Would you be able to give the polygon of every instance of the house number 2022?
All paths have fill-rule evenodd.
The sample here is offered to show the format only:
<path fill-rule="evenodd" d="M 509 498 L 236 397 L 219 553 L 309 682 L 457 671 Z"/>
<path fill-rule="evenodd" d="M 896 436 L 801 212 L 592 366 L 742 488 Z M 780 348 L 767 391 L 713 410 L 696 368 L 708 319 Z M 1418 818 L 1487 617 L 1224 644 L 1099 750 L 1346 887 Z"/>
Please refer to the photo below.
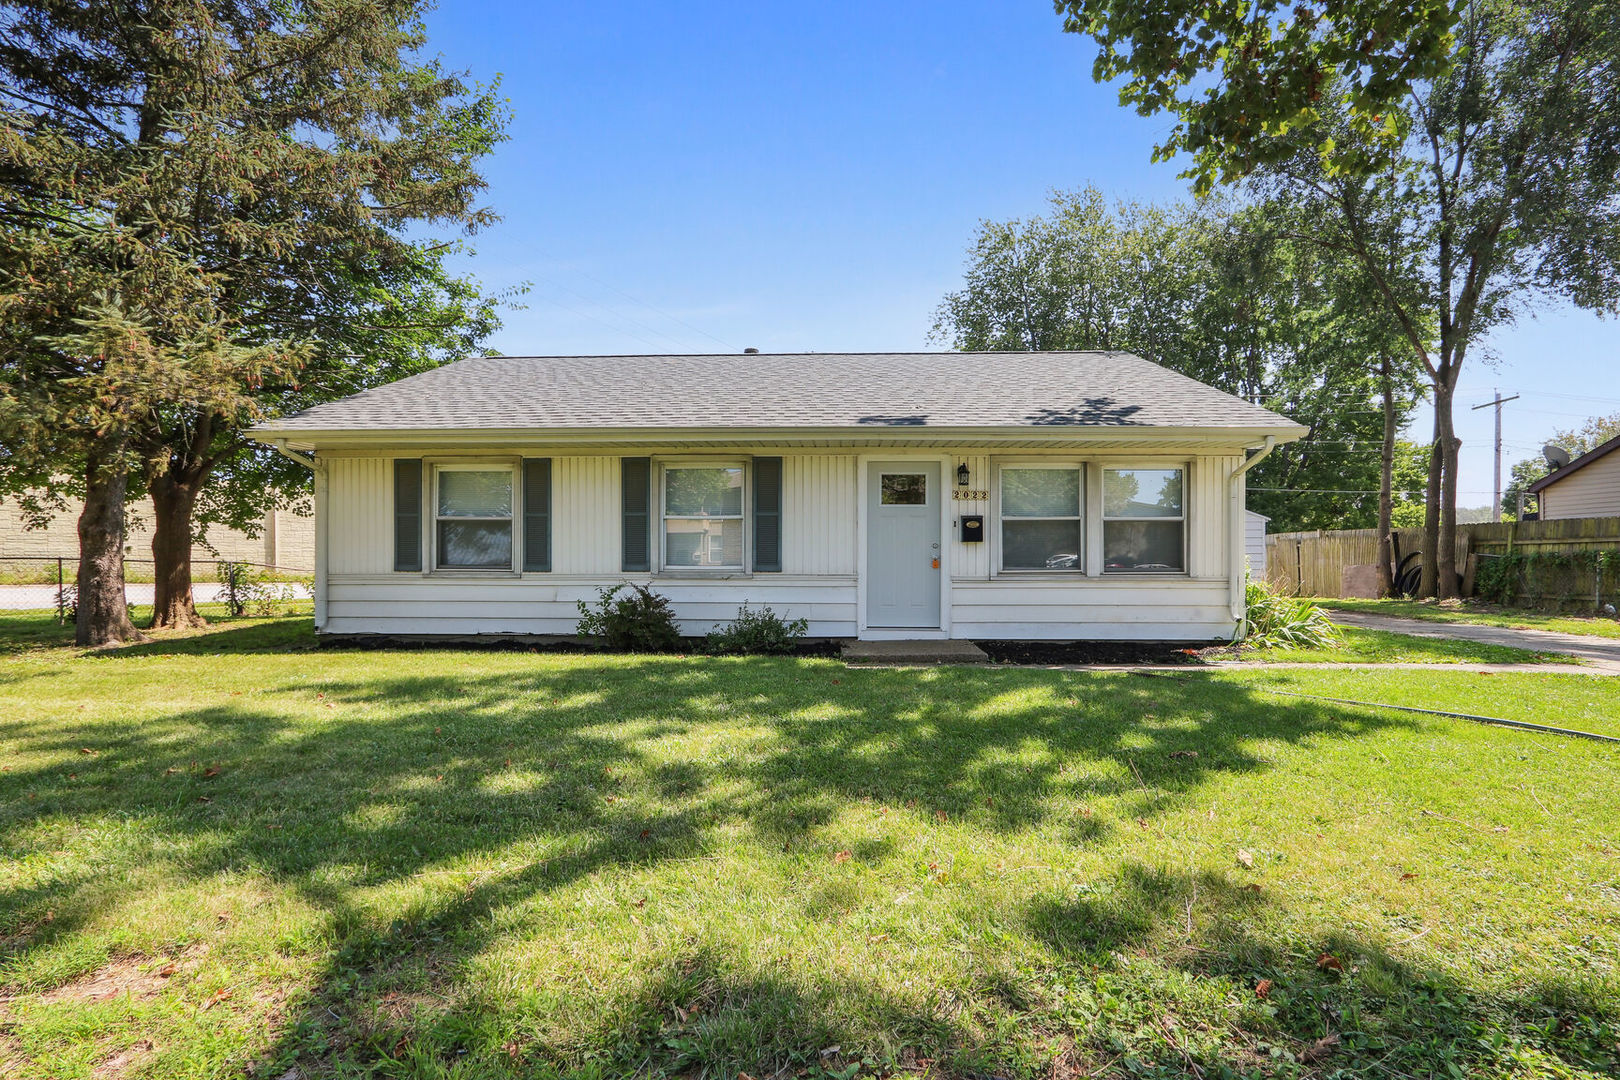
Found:
<path fill-rule="evenodd" d="M 957 501 L 987 501 L 989 497 L 988 491 L 975 489 L 957 488 L 953 490 L 953 499 Z"/>

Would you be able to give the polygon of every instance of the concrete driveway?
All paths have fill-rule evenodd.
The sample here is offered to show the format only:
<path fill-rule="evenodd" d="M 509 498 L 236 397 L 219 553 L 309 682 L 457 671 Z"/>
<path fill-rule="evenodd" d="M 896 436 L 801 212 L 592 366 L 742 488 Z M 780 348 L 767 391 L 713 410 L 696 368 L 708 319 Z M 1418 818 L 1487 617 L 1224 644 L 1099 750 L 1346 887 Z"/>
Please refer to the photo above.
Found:
<path fill-rule="evenodd" d="M 1467 641 L 1575 656 L 1610 674 L 1620 674 L 1620 640 L 1539 630 L 1507 628 L 1460 623 L 1445 623 L 1352 612 L 1329 611 L 1330 618 L 1339 625 L 1429 638 Z"/>

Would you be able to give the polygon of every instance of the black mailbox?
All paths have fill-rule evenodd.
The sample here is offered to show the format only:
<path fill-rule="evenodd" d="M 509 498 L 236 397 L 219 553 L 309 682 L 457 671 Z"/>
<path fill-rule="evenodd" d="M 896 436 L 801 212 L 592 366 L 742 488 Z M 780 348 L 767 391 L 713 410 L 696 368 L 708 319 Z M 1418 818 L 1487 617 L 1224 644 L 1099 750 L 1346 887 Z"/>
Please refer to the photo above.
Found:
<path fill-rule="evenodd" d="M 961 515 L 960 520 L 960 540 L 965 543 L 980 542 L 984 541 L 983 515 Z"/>

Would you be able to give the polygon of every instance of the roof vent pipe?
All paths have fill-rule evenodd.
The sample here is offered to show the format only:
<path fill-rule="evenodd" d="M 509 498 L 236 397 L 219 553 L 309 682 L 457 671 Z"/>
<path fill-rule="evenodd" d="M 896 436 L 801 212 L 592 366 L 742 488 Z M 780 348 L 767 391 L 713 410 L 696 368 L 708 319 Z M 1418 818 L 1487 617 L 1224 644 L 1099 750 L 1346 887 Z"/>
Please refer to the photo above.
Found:
<path fill-rule="evenodd" d="M 746 347 L 744 350 L 744 354 L 749 355 L 755 355 L 759 354 L 759 349 L 755 347 Z"/>

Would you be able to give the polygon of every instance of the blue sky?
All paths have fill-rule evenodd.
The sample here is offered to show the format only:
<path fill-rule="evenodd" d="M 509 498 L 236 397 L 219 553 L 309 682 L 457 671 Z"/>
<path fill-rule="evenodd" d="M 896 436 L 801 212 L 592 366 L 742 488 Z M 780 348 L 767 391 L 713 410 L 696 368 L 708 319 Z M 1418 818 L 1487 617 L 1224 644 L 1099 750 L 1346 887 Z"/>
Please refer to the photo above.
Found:
<path fill-rule="evenodd" d="M 1050 190 L 1093 183 L 1112 196 L 1166 200 L 1187 194 L 1175 164 L 1149 164 L 1165 121 L 1138 117 L 1090 79 L 1090 41 L 1066 33 L 1045 1 L 828 3 L 814 4 L 447 3 L 428 20 L 433 49 L 481 79 L 499 74 L 513 114 L 509 140 L 488 164 L 489 199 L 504 221 L 477 237 L 467 267 L 492 289 L 528 282 L 532 288 L 492 345 L 511 353 L 596 353 L 924 349 L 935 305 L 959 282 L 967 243 L 978 220 L 1038 214 Z M 1464 372 L 1462 401 L 1488 400 L 1493 385 L 1527 396 L 1505 408 L 1508 461 L 1533 453 L 1545 435 L 1595 412 L 1620 412 L 1616 323 L 1558 308 L 1492 340 L 1500 364 Z M 1489 410 L 1461 413 L 1463 504 L 1488 503 L 1491 483 Z"/>

